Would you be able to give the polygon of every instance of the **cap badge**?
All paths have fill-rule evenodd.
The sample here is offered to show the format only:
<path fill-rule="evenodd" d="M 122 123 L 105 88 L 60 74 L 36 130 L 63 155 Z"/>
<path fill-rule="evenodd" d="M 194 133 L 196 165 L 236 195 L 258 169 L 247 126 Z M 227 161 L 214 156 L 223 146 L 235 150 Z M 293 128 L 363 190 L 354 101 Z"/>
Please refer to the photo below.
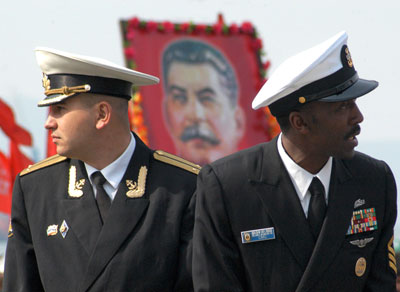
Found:
<path fill-rule="evenodd" d="M 306 102 L 306 98 L 304 97 L 299 97 L 299 103 L 304 104 Z"/>
<path fill-rule="evenodd" d="M 126 184 L 128 188 L 128 191 L 126 192 L 126 196 L 130 198 L 137 198 L 142 197 L 145 191 L 146 178 L 147 174 L 147 168 L 146 166 L 142 166 L 139 171 L 138 181 L 136 182 L 131 181 L 133 180 L 126 180 Z"/>
<path fill-rule="evenodd" d="M 47 75 L 43 73 L 42 84 L 42 85 L 45 90 L 45 91 L 50 90 L 51 86 L 50 88 L 50 81 L 47 76 Z"/>
<path fill-rule="evenodd" d="M 69 172 L 69 176 L 68 193 L 70 197 L 78 198 L 82 196 L 84 194 L 83 193 L 82 189 L 85 183 L 85 179 L 81 179 L 78 181 L 76 181 L 76 167 L 72 165 L 70 168 Z"/>
<path fill-rule="evenodd" d="M 348 48 L 346 46 L 345 50 L 347 63 L 348 63 L 349 67 L 353 67 L 353 62 L 351 56 L 351 55 Z"/>
<path fill-rule="evenodd" d="M 359 277 L 363 276 L 366 270 L 366 259 L 364 257 L 360 257 L 357 261 L 356 263 L 355 270 L 355 274 Z"/>

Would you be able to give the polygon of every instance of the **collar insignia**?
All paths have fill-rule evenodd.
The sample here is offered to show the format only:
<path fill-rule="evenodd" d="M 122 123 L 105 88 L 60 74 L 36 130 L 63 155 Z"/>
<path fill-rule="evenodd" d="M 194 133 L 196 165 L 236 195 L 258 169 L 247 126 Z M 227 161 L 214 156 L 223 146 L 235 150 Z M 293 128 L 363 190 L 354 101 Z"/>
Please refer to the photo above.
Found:
<path fill-rule="evenodd" d="M 72 165 L 70 168 L 69 172 L 69 176 L 68 193 L 70 197 L 77 198 L 81 197 L 83 194 L 83 193 L 82 189 L 85 183 L 85 179 L 80 179 L 78 182 L 76 179 L 76 167 Z"/>
<path fill-rule="evenodd" d="M 139 198 L 143 196 L 145 191 L 146 178 L 147 174 L 147 170 L 146 166 L 142 166 L 139 171 L 138 181 L 136 182 L 131 181 L 133 180 L 126 180 L 126 184 L 128 188 L 128 191 L 126 192 L 126 196 L 130 198 Z"/>

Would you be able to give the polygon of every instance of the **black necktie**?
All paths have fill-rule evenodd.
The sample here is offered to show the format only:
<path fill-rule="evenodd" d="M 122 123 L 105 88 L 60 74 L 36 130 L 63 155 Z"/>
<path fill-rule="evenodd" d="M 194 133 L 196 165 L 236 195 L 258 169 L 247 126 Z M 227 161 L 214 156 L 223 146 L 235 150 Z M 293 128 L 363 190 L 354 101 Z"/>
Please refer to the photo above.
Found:
<path fill-rule="evenodd" d="M 96 199 L 97 203 L 103 223 L 105 222 L 109 208 L 111 204 L 111 202 L 110 198 L 105 191 L 103 187 L 103 186 L 106 181 L 106 180 L 100 171 L 97 171 L 93 173 L 91 177 L 97 193 L 96 195 Z"/>
<path fill-rule="evenodd" d="M 321 182 L 317 177 L 314 177 L 309 188 L 311 195 L 308 212 L 308 219 L 312 232 L 314 236 L 315 240 L 317 240 L 318 236 L 324 220 L 326 211 L 325 192 L 324 187 Z"/>

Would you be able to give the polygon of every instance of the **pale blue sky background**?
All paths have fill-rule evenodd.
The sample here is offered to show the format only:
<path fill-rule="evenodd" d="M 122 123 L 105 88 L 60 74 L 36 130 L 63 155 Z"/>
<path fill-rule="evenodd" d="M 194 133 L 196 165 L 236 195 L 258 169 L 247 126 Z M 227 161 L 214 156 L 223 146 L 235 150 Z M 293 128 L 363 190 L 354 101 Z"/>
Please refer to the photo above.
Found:
<path fill-rule="evenodd" d="M 263 41 L 266 54 L 263 60 L 270 59 L 272 64 L 269 74 L 287 57 L 321 42 L 342 30 L 346 30 L 349 35 L 348 43 L 356 69 L 362 78 L 379 80 L 380 85 L 375 91 L 359 100 L 359 106 L 364 115 L 358 149 L 388 162 L 400 183 L 400 160 L 399 156 L 400 134 L 398 85 L 400 81 L 399 41 L 400 21 L 398 15 L 400 4 L 398 0 L 377 1 L 367 0 L 324 0 L 293 1 L 285 0 L 172 0 L 168 1 L 104 0 L 45 0 L 39 1 L 19 0 L 3 2 L 0 11 L 0 97 L 13 107 L 17 121 L 34 135 L 34 146 L 23 150 L 36 161 L 45 157 L 45 133 L 43 126 L 47 110 L 36 107 L 36 102 L 42 98 L 41 73 L 36 63 L 33 50 L 37 46 L 45 46 L 81 54 L 102 57 L 124 66 L 121 34 L 118 21 L 136 16 L 145 20 L 181 22 L 193 21 L 197 23 L 215 23 L 218 13 L 223 13 L 226 24 L 250 21 L 256 27 Z M 0 131 L 0 150 L 7 153 L 7 144 L 5 136 Z M 396 234 L 400 235 L 400 225 L 396 230 Z"/>

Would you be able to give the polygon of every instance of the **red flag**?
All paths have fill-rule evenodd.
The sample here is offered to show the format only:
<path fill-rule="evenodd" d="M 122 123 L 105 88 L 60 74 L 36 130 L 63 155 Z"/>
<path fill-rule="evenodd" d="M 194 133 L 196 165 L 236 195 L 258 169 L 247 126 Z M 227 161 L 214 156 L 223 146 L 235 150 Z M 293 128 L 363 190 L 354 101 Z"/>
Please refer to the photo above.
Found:
<path fill-rule="evenodd" d="M 0 212 L 7 213 L 5 214 L 10 214 L 11 212 L 11 206 L 12 182 L 13 178 L 12 178 L 9 160 L 8 159 L 1 151 L 0 154 Z"/>
<path fill-rule="evenodd" d="M 33 162 L 21 152 L 18 145 L 25 145 L 30 146 L 32 143 L 32 139 L 29 132 L 21 127 L 16 123 L 12 109 L 3 101 L 0 98 L 0 127 L 10 140 L 10 157 L 8 158 L 0 151 L 0 212 L 10 213 L 11 209 L 12 185 L 13 187 L 14 180 L 18 173 Z"/>

